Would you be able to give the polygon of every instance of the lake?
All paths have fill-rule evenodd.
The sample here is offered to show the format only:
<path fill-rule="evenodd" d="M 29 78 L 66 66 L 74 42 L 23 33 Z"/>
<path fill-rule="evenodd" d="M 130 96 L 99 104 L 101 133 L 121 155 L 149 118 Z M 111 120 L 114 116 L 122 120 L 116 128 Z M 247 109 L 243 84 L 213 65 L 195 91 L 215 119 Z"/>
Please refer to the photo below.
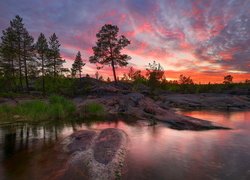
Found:
<path fill-rule="evenodd" d="M 128 135 L 129 139 L 125 170 L 125 174 L 122 179 L 201 179 L 250 179 L 250 111 L 232 112 L 228 112 L 208 111 L 204 110 L 198 111 L 184 111 L 178 110 L 179 113 L 198 118 L 209 120 L 233 129 L 231 130 L 188 131 L 181 131 L 170 129 L 163 123 L 159 123 L 155 126 L 148 126 L 148 122 L 142 121 L 126 121 L 120 120 L 109 122 L 100 122 L 88 123 L 80 122 L 76 123 L 50 122 L 46 122 L 37 124 L 17 123 L 0 125 L 0 179 L 58 179 L 63 172 L 66 162 L 69 157 L 67 155 L 58 153 L 58 143 L 73 132 L 82 129 L 93 129 L 118 128 L 124 130 Z"/>

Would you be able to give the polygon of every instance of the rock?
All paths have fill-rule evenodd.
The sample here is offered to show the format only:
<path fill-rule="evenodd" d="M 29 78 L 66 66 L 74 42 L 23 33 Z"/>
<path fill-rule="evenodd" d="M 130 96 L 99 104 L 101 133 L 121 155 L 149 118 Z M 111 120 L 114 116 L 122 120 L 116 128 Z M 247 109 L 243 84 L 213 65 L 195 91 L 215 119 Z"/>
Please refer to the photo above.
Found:
<path fill-rule="evenodd" d="M 161 102 L 157 101 L 157 102 L 150 98 L 143 95 L 139 93 L 130 93 L 125 95 L 123 94 L 115 94 L 107 96 L 102 96 L 95 99 L 90 99 L 92 101 L 103 104 L 108 114 L 116 115 L 122 113 L 125 115 L 131 116 L 137 119 L 151 120 L 151 119 L 160 121 L 164 122 L 168 124 L 170 128 L 182 130 L 194 130 L 217 129 L 224 129 L 226 128 L 212 123 L 206 123 L 210 121 L 205 121 L 197 119 L 191 117 L 187 117 L 177 114 L 173 111 L 164 106 Z M 198 100 L 194 99 L 193 102 L 187 107 L 192 107 L 201 106 Z M 185 103 L 186 108 L 187 104 L 186 102 L 190 100 L 184 97 L 180 100 Z M 85 102 L 91 101 L 87 99 Z"/>
<path fill-rule="evenodd" d="M 114 157 L 114 156 L 119 148 L 120 148 L 122 137 L 122 136 L 119 131 L 116 130 L 118 129 L 113 129 L 109 128 L 111 129 L 106 129 L 101 132 L 95 142 L 94 151 L 94 156 L 96 161 L 103 164 L 108 164 Z"/>
<path fill-rule="evenodd" d="M 63 141 L 62 143 L 66 148 L 66 152 L 71 152 L 72 156 L 68 161 L 65 171 L 59 179 L 91 179 L 95 180 L 108 179 L 116 179 L 118 174 L 122 175 L 123 164 L 125 163 L 126 152 L 127 136 L 122 130 L 110 128 L 102 130 L 99 134 L 97 131 L 84 130 L 80 131 L 74 133 Z"/>
<path fill-rule="evenodd" d="M 73 133 L 70 137 L 70 142 L 67 146 L 68 151 L 72 153 L 76 152 L 77 151 L 83 151 L 89 148 L 92 142 L 92 141 L 96 134 L 97 133 L 93 131 L 83 130 L 84 131 L 80 131 Z"/>

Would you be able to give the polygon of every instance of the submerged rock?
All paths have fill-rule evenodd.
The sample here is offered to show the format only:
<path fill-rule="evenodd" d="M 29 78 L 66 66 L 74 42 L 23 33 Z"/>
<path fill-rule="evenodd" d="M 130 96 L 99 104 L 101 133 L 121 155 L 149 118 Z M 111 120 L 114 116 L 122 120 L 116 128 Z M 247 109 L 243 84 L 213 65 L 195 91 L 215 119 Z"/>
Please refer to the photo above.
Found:
<path fill-rule="evenodd" d="M 122 170 L 126 154 L 126 150 L 127 136 L 123 131 L 118 129 L 109 128 L 101 131 L 101 132 L 85 130 L 80 131 L 73 133 L 70 137 L 66 138 L 62 144 L 65 146 L 64 148 L 66 152 L 70 152 L 72 155 L 68 162 L 67 167 L 63 176 L 59 179 L 96 179 L 94 180 L 103 179 L 115 179 L 122 174 Z"/>
<path fill-rule="evenodd" d="M 84 131 L 80 131 L 73 133 L 70 137 L 70 142 L 67 146 L 67 150 L 72 153 L 78 151 L 83 151 L 89 148 L 96 134 L 96 132 L 95 131 L 83 130 Z"/>
<path fill-rule="evenodd" d="M 117 151 L 120 147 L 122 140 L 122 134 L 116 129 L 104 129 L 99 135 L 95 142 L 94 151 L 94 156 L 96 161 L 103 164 L 108 164 L 114 157 Z"/>

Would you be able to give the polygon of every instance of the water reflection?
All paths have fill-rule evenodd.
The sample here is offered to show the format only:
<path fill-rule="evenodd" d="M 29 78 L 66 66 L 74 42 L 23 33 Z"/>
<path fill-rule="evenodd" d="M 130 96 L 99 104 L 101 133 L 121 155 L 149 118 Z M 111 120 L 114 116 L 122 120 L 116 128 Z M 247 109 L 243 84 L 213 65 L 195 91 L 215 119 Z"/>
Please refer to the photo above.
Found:
<path fill-rule="evenodd" d="M 109 127 L 122 129 L 129 135 L 129 150 L 127 158 L 127 167 L 124 179 L 246 179 L 250 178 L 250 168 L 249 164 L 250 160 L 250 130 L 250 112 L 230 112 L 196 111 L 190 112 L 179 112 L 190 116 L 210 120 L 235 129 L 233 130 L 217 130 L 197 132 L 193 131 L 180 131 L 169 129 L 163 122 L 155 126 L 147 126 L 148 122 L 141 121 L 133 122 L 125 122 L 120 120 L 110 122 L 94 123 L 72 122 L 68 123 L 60 122 L 48 122 L 41 124 L 35 124 L 19 123 L 6 125 L 0 127 L 0 177 L 8 179 L 14 179 L 19 176 L 22 179 L 47 179 L 56 178 L 59 172 L 61 173 L 68 158 L 67 156 L 63 156 L 56 148 L 61 140 L 73 132 L 82 129 L 104 129 Z"/>

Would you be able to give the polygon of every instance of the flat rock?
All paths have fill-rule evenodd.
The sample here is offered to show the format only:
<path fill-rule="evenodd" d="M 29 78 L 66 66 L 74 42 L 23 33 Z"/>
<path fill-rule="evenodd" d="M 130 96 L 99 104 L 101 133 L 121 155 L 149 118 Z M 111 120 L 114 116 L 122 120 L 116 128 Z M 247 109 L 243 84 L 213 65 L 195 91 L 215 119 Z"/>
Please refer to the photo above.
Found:
<path fill-rule="evenodd" d="M 112 128 L 108 128 L 101 131 L 88 130 L 84 130 L 76 132 L 71 135 L 61 143 L 67 148 L 64 148 L 65 152 L 70 152 L 71 155 L 69 159 L 63 174 L 61 175 L 60 179 L 92 179 L 96 180 L 109 179 L 116 179 L 122 175 L 123 165 L 125 161 L 126 153 L 127 135 L 121 130 Z"/>
<path fill-rule="evenodd" d="M 89 148 L 96 134 L 96 132 L 94 131 L 84 130 L 73 133 L 70 137 L 70 142 L 67 146 L 68 151 L 72 153 L 76 152 L 77 151 L 83 151 Z"/>
<path fill-rule="evenodd" d="M 122 135 L 121 134 L 117 129 L 113 129 L 109 128 L 110 129 L 106 129 L 101 132 L 95 142 L 94 149 L 94 157 L 97 162 L 104 164 L 108 164 L 114 157 L 117 151 L 120 147 L 122 139 Z"/>

